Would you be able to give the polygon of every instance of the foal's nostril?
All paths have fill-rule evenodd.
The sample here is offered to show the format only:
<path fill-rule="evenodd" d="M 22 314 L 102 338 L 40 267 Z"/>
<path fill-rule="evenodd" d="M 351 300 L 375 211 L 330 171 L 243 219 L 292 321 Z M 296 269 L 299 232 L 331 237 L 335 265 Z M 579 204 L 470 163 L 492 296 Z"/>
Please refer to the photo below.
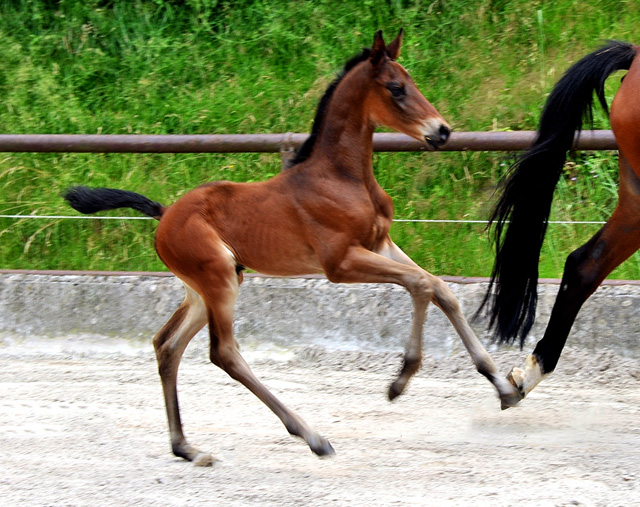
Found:
<path fill-rule="evenodd" d="M 444 143 L 447 141 L 450 135 L 451 131 L 449 127 L 445 125 L 441 125 L 439 129 L 439 133 L 441 141 Z"/>

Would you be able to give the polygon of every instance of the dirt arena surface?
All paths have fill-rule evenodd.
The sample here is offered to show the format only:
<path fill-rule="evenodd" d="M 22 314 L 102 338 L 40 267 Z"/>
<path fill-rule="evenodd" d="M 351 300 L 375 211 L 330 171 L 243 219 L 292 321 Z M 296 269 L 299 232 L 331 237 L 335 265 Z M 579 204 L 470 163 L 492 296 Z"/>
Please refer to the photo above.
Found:
<path fill-rule="evenodd" d="M 13 506 L 180 505 L 262 506 L 339 505 L 485 505 L 489 506 L 638 505 L 640 501 L 640 359 L 615 357 L 614 353 L 567 350 L 556 373 L 542 384 L 518 408 L 502 411 L 489 383 L 474 372 L 465 354 L 437 360 L 427 355 L 424 366 L 405 394 L 390 404 L 384 394 L 400 362 L 398 353 L 329 352 L 317 347 L 294 350 L 249 350 L 244 353 L 256 373 L 279 397 L 331 441 L 338 454 L 319 460 L 301 440 L 290 437 L 275 416 L 244 388 L 207 362 L 204 346 L 196 346 L 183 360 L 179 382 L 186 437 L 202 450 L 211 450 L 219 461 L 209 468 L 198 468 L 170 454 L 163 400 L 151 347 L 71 347 L 63 343 L 48 343 L 44 354 L 37 345 L 4 345 L 0 350 L 0 470 L 0 504 Z M 524 352 L 502 351 L 494 353 L 503 372 L 523 361 Z"/>

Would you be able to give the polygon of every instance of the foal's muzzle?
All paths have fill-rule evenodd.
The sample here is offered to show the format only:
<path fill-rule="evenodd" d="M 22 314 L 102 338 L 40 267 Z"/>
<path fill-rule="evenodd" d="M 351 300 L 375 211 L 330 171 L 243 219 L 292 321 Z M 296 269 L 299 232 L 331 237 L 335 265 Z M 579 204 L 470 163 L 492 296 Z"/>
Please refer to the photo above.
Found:
<path fill-rule="evenodd" d="M 435 135 L 433 134 L 425 135 L 424 138 L 429 145 L 435 149 L 439 149 L 443 145 L 446 143 L 450 136 L 451 130 L 447 125 L 441 124 L 438 129 L 437 133 Z"/>

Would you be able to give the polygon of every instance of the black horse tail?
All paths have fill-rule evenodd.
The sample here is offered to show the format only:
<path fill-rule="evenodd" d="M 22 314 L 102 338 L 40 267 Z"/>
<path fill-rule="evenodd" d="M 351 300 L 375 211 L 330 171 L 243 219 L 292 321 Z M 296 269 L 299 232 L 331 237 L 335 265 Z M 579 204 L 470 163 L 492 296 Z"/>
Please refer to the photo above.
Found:
<path fill-rule="evenodd" d="M 155 219 L 160 220 L 165 208 L 160 204 L 151 200 L 144 196 L 134 192 L 123 190 L 107 188 L 89 188 L 82 186 L 77 186 L 66 190 L 63 196 L 72 208 L 83 214 L 91 214 L 96 212 L 121 208 L 131 208 Z"/>
<path fill-rule="evenodd" d="M 486 307 L 490 318 L 489 329 L 494 328 L 494 336 L 498 341 L 513 343 L 519 334 L 521 347 L 534 322 L 537 299 L 538 267 L 541 248 L 546 231 L 554 192 L 562 172 L 567 153 L 572 147 L 576 132 L 581 132 L 583 119 L 592 122 L 594 91 L 608 115 L 608 108 L 604 94 L 604 84 L 607 77 L 616 70 L 629 69 L 636 52 L 636 47 L 619 41 L 609 41 L 606 45 L 581 59 L 570 68 L 552 90 L 542 113 L 535 142 L 511 167 L 502 182 L 503 192 L 492 213 L 489 227 L 493 227 L 492 236 L 496 250 L 496 258 L 487 292 L 476 316 Z"/>

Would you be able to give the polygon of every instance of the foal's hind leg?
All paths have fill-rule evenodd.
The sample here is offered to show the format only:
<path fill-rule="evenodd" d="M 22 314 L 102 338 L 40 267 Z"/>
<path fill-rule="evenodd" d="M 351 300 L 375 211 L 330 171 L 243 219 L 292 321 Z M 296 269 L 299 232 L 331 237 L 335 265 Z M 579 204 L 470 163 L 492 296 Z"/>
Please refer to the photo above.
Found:
<path fill-rule="evenodd" d="M 203 276 L 207 279 L 199 280 L 208 313 L 210 336 L 210 358 L 212 363 L 224 370 L 233 378 L 245 386 L 270 408 L 281 420 L 290 434 L 300 437 L 305 440 L 313 452 L 320 456 L 333 454 L 334 450 L 328 441 L 310 428 L 304 421 L 281 402 L 259 381 L 241 355 L 233 335 L 233 309 L 238 290 L 238 283 L 235 273 L 229 273 L 225 280 L 213 274 Z"/>
<path fill-rule="evenodd" d="M 183 431 L 179 408 L 177 389 L 177 376 L 180 362 L 185 349 L 190 341 L 195 335 L 206 323 L 207 316 L 203 301 L 190 287 L 185 284 L 186 295 L 183 303 L 165 325 L 154 338 L 153 342 L 156 354 L 163 390 L 171 440 L 172 450 L 175 455 L 186 459 L 202 466 L 210 465 L 213 459 L 209 454 L 200 452 L 187 443 Z"/>

